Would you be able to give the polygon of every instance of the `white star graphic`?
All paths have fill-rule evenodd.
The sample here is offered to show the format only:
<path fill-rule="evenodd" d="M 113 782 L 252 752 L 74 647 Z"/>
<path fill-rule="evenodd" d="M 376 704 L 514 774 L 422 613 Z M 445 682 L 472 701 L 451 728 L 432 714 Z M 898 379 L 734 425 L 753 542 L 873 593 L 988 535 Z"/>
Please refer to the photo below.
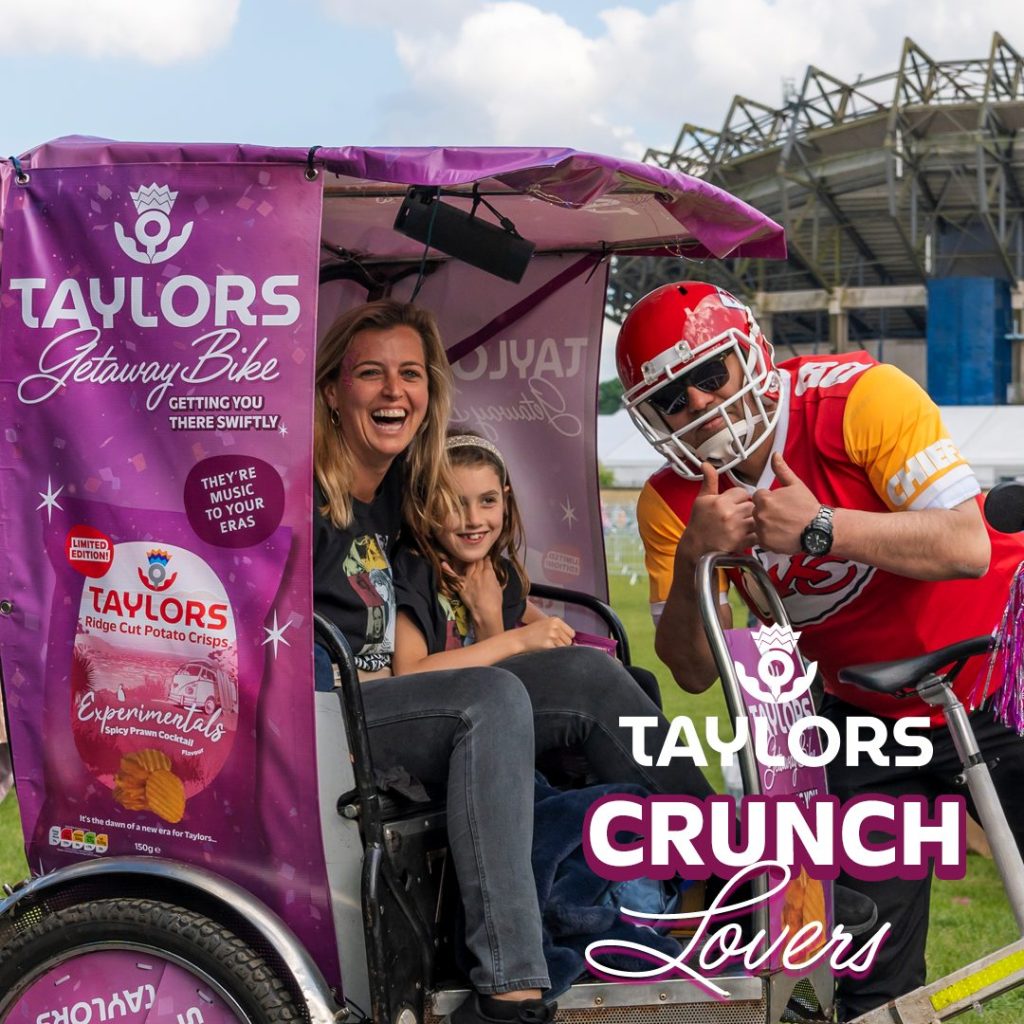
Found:
<path fill-rule="evenodd" d="M 37 510 L 45 508 L 47 509 L 48 522 L 52 522 L 52 511 L 54 507 L 63 512 L 63 509 L 56 500 L 63 490 L 63 485 L 54 492 L 51 479 L 48 475 L 48 485 L 47 492 L 37 492 L 43 500 L 37 507 Z"/>
<path fill-rule="evenodd" d="M 279 434 L 283 437 L 288 434 L 288 429 L 283 423 L 278 429 Z"/>
<path fill-rule="evenodd" d="M 265 645 L 269 643 L 273 643 L 274 656 L 276 660 L 278 653 L 278 646 L 280 642 L 290 647 L 289 642 L 285 639 L 283 635 L 285 631 L 291 624 L 291 618 L 280 627 L 278 624 L 277 612 L 275 608 L 272 628 L 263 627 L 267 635 L 262 644 Z"/>
<path fill-rule="evenodd" d="M 567 496 L 565 502 L 560 506 L 563 513 L 562 521 L 567 523 L 571 530 L 574 521 L 578 518 L 571 503 L 571 499 Z"/>

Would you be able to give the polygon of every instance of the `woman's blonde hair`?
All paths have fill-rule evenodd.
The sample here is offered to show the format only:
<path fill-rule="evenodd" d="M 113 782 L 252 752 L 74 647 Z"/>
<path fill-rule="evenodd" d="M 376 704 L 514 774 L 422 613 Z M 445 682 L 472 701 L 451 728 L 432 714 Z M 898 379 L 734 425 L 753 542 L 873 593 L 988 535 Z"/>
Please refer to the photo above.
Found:
<path fill-rule="evenodd" d="M 403 488 L 403 517 L 416 535 L 428 534 L 435 524 L 444 522 L 460 507 L 449 478 L 445 453 L 445 431 L 452 405 L 453 384 L 450 368 L 434 315 L 425 309 L 391 299 L 382 299 L 360 305 L 342 314 L 328 330 L 317 346 L 314 421 L 314 473 L 327 501 L 320 511 L 341 529 L 352 523 L 352 491 L 355 475 L 354 458 L 332 421 L 332 413 L 323 389 L 338 376 L 345 356 L 355 336 L 366 330 L 389 330 L 404 326 L 415 330 L 422 341 L 428 381 L 428 403 L 426 417 L 405 455 L 408 486 Z"/>

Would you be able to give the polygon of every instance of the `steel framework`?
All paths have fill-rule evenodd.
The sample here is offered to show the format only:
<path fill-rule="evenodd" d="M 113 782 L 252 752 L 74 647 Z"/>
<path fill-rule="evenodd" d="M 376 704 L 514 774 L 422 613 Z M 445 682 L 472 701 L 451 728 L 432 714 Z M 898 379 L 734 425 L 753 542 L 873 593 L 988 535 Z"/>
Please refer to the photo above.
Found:
<path fill-rule="evenodd" d="M 1017 132 L 1024 124 L 1024 58 L 997 32 L 987 58 L 935 61 L 910 39 L 904 41 L 898 70 L 849 84 L 811 65 L 801 85 L 779 109 L 736 95 L 720 131 L 684 124 L 671 152 L 648 150 L 644 160 L 699 176 L 720 185 L 772 216 L 786 227 L 790 257 L 784 262 L 737 260 L 680 267 L 678 260 L 617 259 L 609 295 L 609 315 L 620 320 L 637 297 L 659 284 L 685 275 L 716 281 L 775 313 L 772 326 L 777 343 L 797 345 L 830 337 L 835 345 L 835 314 L 840 307 L 847 316 L 850 342 L 883 338 L 922 338 L 926 329 L 923 302 L 884 301 L 880 306 L 856 308 L 848 296 L 876 302 L 886 289 L 921 296 L 928 277 L 957 274 L 1003 277 L 1015 288 L 1024 275 L 1024 149 L 1015 145 Z"/>

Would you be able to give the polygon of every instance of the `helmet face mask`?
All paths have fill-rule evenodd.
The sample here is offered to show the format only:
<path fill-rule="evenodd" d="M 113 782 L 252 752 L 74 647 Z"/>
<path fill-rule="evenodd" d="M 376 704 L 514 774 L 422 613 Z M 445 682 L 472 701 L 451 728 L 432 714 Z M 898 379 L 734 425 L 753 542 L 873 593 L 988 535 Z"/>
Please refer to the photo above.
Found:
<path fill-rule="evenodd" d="M 707 460 L 724 472 L 747 459 L 773 431 L 778 415 L 778 372 L 774 365 L 772 347 L 762 335 L 748 308 L 727 292 L 705 283 L 686 282 L 663 286 L 639 301 L 624 322 L 617 346 L 617 364 L 624 387 L 623 403 L 640 432 L 680 475 L 690 479 L 701 479 L 700 463 Z M 674 431 L 652 400 L 662 393 L 661 407 L 667 406 L 668 393 L 679 393 L 679 380 L 686 375 L 689 386 L 712 393 L 726 387 L 728 382 L 713 386 L 721 377 L 706 366 L 715 359 L 740 368 L 739 383 L 732 392 Z M 719 415 L 725 424 L 714 436 L 697 443 L 697 433 Z M 677 408 L 685 408 L 686 398 L 676 399 Z"/>

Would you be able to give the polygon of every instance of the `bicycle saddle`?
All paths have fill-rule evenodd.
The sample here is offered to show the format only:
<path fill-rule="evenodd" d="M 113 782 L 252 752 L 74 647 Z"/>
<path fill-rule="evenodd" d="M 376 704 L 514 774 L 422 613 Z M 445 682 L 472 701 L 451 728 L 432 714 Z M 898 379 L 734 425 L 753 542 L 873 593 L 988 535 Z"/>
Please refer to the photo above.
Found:
<path fill-rule="evenodd" d="M 899 695 L 900 691 L 910 689 L 923 678 L 946 665 L 964 661 L 970 657 L 990 651 L 995 640 L 990 634 L 963 640 L 926 654 L 896 661 L 872 663 L 846 667 L 839 671 L 839 681 L 884 694 Z"/>

